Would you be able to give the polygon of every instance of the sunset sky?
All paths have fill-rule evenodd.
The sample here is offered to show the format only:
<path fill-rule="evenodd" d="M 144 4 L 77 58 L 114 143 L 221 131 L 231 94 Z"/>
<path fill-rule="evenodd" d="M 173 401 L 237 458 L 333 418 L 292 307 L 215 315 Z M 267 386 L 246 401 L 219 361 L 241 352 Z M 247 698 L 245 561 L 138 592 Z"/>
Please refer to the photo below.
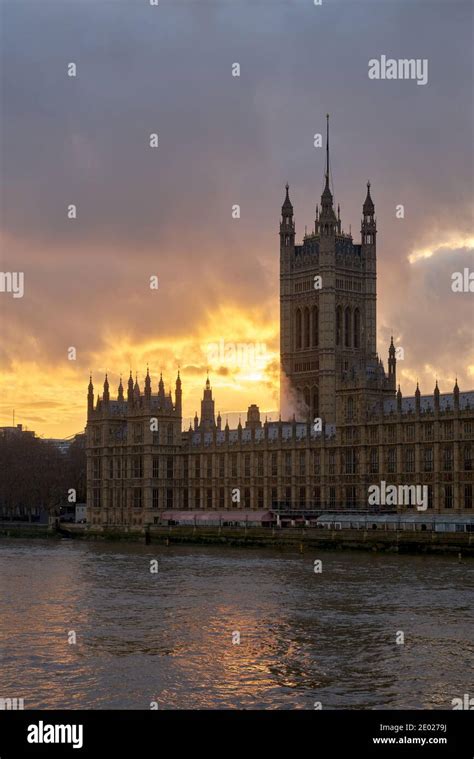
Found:
<path fill-rule="evenodd" d="M 320 8 L 308 0 L 160 0 L 159 7 L 150 7 L 147 0 L 1 0 L 1 172 L 0 242 L 2 271 L 25 272 L 24 298 L 0 292 L 0 425 L 22 423 L 42 436 L 65 437 L 84 430 L 89 370 L 99 393 L 107 370 L 114 398 L 120 374 L 137 373 L 141 387 L 148 363 L 155 393 L 161 370 L 167 389 L 181 367 L 185 419 L 198 410 L 208 366 L 217 409 L 231 422 L 254 401 L 268 415 L 278 415 L 279 339 L 279 218 L 286 180 L 295 210 L 297 241 L 312 227 L 323 184 L 324 150 L 313 146 L 313 134 L 324 131 L 326 111 L 331 114 L 331 160 L 336 204 L 340 203 L 343 228 L 359 242 L 361 208 L 370 178 L 378 226 L 378 349 L 385 362 L 391 333 L 406 355 L 397 368 L 403 394 L 413 394 L 418 378 L 422 393 L 431 393 L 437 377 L 442 392 L 451 390 L 457 374 L 460 390 L 474 389 L 473 293 L 452 293 L 451 273 L 474 267 L 472 130 L 473 126 L 472 3 L 426 0 L 367 2 L 324 0 Z M 429 81 L 424 87 L 413 81 L 369 80 L 368 60 L 381 56 L 429 59 Z M 240 366 L 222 356 L 209 356 L 209 344 L 258 344 L 259 359 Z M 78 219 L 67 219 L 67 205 L 77 205 Z M 149 148 L 149 134 L 159 134 L 159 148 Z M 67 77 L 68 62 L 77 64 L 77 78 Z M 405 219 L 394 216 L 397 204 L 405 205 Z M 241 77 L 232 77 L 232 63 L 241 63 Z M 241 205 L 241 219 L 232 219 L 232 205 Z M 69 347 L 76 347 L 77 361 L 67 360 Z M 158 291 L 148 287 L 153 275 L 159 277 Z"/>

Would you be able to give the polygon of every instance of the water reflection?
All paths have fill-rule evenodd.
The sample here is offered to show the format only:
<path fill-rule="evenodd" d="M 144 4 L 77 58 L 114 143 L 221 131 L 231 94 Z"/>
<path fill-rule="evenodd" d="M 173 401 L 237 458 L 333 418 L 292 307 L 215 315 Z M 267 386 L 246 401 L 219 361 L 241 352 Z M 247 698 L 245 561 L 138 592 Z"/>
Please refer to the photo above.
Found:
<path fill-rule="evenodd" d="M 65 542 L 0 541 L 1 696 L 24 697 L 26 708 L 149 708 L 150 701 L 158 701 L 160 708 L 312 708 L 316 700 L 326 708 L 451 708 L 451 699 L 469 690 L 467 664 L 473 655 L 471 596 L 473 564 L 446 557 L 410 557 L 349 553 L 298 554 L 225 548 L 173 547 Z M 314 558 L 323 559 L 323 573 L 313 573 Z M 159 558 L 159 574 L 150 573 L 151 558 Z M 404 631 L 405 645 L 396 645 L 396 631 Z M 71 630 L 77 634 L 77 645 L 67 642 Z"/>

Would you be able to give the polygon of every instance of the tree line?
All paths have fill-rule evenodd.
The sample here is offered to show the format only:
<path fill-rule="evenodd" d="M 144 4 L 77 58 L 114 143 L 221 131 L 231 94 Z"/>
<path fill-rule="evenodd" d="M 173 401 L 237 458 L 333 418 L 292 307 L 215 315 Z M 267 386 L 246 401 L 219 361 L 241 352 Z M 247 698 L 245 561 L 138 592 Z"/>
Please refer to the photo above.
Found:
<path fill-rule="evenodd" d="M 18 435 L 0 436 L 0 518 L 5 517 L 31 518 L 31 515 L 44 511 L 57 514 L 60 506 L 68 503 L 68 492 L 73 488 L 76 492 L 76 503 L 86 503 L 86 457 L 83 437 L 76 437 L 66 452 L 61 452 L 53 442 L 24 434 Z"/>

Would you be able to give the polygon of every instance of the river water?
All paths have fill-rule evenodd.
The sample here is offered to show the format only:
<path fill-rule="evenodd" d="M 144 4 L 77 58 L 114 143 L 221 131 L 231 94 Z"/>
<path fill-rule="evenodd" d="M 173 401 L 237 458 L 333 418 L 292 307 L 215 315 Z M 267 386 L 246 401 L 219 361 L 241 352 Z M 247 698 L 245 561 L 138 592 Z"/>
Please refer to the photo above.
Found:
<path fill-rule="evenodd" d="M 322 709 L 451 708 L 451 700 L 473 692 L 473 611 L 474 561 L 467 559 L 459 564 L 457 557 L 416 557 L 353 552 L 311 551 L 304 553 L 255 548 L 148 546 L 137 544 L 0 540 L 0 697 L 24 698 L 25 708 L 107 708 L 148 709 L 153 701 L 160 709 L 257 708 L 274 709 Z M 314 572 L 314 560 L 322 560 L 322 572 Z"/>

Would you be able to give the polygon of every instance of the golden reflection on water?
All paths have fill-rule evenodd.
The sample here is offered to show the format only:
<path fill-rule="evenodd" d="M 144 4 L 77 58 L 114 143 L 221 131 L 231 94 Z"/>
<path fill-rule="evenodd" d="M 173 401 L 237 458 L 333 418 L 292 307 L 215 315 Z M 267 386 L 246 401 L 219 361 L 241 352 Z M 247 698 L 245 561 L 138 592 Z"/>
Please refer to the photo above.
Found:
<path fill-rule="evenodd" d="M 313 708 L 314 701 L 321 701 L 325 708 L 451 708 L 450 699 L 467 691 L 465 662 L 474 652 L 468 635 L 473 614 L 470 610 L 468 573 L 453 561 L 438 558 L 398 557 L 324 553 L 322 574 L 316 577 L 312 570 L 313 556 L 214 548 L 180 548 L 13 541 L 0 541 L 0 640 L 2 648 L 2 696 L 24 697 L 26 708 L 147 708 L 154 699 L 163 708 Z M 149 571 L 150 557 L 159 557 L 159 574 L 152 578 Z M 406 645 L 395 645 L 395 631 L 405 630 Z M 67 641 L 72 630 L 78 638 L 74 646 Z"/>

